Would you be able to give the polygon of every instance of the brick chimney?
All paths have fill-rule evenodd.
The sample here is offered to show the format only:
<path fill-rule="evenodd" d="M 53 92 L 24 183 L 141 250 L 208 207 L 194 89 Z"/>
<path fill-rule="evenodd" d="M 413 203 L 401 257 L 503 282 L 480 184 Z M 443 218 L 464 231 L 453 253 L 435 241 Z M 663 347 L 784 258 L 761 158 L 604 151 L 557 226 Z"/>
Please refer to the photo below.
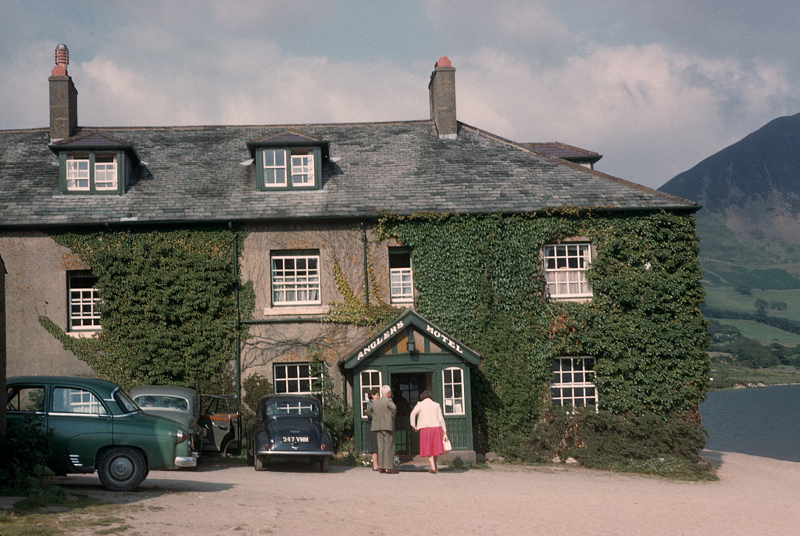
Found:
<path fill-rule="evenodd" d="M 456 139 L 457 135 L 456 103 L 455 96 L 455 70 L 448 57 L 442 56 L 436 63 L 430 79 L 429 88 L 430 107 L 431 119 L 435 122 L 440 139 Z"/>
<path fill-rule="evenodd" d="M 52 70 L 49 79 L 50 117 L 50 136 L 51 142 L 70 137 L 77 131 L 77 97 L 78 93 L 70 77 L 67 73 L 67 66 L 69 62 L 69 52 L 67 46 L 59 43 L 55 51 L 55 66 Z"/>

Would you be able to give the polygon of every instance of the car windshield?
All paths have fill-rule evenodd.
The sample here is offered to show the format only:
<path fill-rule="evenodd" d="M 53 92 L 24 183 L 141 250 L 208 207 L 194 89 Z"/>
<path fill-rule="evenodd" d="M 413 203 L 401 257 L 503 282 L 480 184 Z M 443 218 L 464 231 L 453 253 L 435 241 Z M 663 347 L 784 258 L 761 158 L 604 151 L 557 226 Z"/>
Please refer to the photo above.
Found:
<path fill-rule="evenodd" d="M 125 413 L 131 413 L 137 411 L 139 408 L 126 392 L 121 389 L 117 389 L 113 394 L 114 398 L 121 409 Z"/>
<path fill-rule="evenodd" d="M 288 416 L 312 417 L 318 415 L 318 409 L 316 403 L 308 400 L 288 401 L 279 401 L 272 402 L 267 405 L 266 412 L 267 416 L 271 417 Z"/>
<path fill-rule="evenodd" d="M 169 395 L 140 395 L 135 398 L 135 402 L 143 409 L 152 408 L 168 409 L 173 410 L 188 411 L 189 407 L 189 403 L 187 399 L 181 397 Z"/>

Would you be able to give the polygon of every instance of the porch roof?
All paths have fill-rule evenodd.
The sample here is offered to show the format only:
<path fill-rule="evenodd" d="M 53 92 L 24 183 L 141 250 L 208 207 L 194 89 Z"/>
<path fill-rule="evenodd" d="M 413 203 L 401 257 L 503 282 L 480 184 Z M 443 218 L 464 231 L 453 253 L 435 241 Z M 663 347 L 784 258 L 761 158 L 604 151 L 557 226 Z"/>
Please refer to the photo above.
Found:
<path fill-rule="evenodd" d="M 365 359 L 387 344 L 409 326 L 414 326 L 425 337 L 434 341 L 440 346 L 470 365 L 478 365 L 483 357 L 420 315 L 413 308 L 408 308 L 402 314 L 366 343 L 360 346 L 344 360 L 344 369 L 354 369 Z"/>

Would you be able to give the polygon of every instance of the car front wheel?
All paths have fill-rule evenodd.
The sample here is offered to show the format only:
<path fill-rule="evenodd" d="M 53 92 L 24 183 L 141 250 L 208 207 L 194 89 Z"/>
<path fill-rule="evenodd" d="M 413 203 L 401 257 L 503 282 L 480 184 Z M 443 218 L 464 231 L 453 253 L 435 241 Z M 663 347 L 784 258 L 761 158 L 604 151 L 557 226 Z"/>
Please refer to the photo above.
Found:
<path fill-rule="evenodd" d="M 97 469 L 99 477 L 105 488 L 112 491 L 129 491 L 137 488 L 147 475 L 148 471 L 144 457 L 138 450 L 126 447 L 117 447 L 105 451 L 100 457 Z"/>

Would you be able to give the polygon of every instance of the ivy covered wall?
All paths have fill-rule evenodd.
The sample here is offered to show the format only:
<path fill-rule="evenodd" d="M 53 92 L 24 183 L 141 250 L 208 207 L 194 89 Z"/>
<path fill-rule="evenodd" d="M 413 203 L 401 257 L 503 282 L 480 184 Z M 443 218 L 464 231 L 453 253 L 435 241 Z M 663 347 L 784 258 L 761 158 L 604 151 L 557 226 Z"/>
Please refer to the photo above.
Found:
<path fill-rule="evenodd" d="M 490 449 L 494 440 L 527 433 L 548 409 L 552 360 L 558 356 L 593 356 L 601 410 L 618 415 L 653 413 L 666 419 L 694 414 L 708 386 L 707 333 L 699 307 L 703 297 L 693 217 L 689 213 L 608 214 L 571 212 L 540 215 L 484 216 L 418 214 L 408 217 L 388 216 L 365 235 L 351 224 L 326 234 L 309 227 L 300 246 L 320 248 L 330 308 L 325 322 L 298 325 L 274 324 L 235 329 L 234 232 L 224 229 L 112 231 L 54 234 L 53 238 L 93 268 L 102 298 L 103 331 L 93 339 L 72 339 L 44 315 L 40 322 L 97 373 L 128 386 L 143 383 L 178 383 L 211 392 L 230 377 L 236 335 L 241 335 L 244 348 L 270 359 L 291 354 L 288 343 L 323 343 L 331 358 L 363 337 L 392 311 L 379 296 L 386 294 L 386 245 L 402 244 L 412 248 L 418 312 L 485 356 L 473 379 L 473 406 L 479 433 Z M 547 300 L 540 252 L 542 245 L 576 237 L 593 243 L 594 257 L 588 274 L 594 298 L 585 304 Z M 245 319 L 265 313 L 267 281 L 268 252 L 277 247 L 298 247 L 296 228 L 264 233 L 264 229 L 250 229 L 244 249 L 245 233 L 238 234 L 238 253 L 245 267 L 239 305 Z M 367 307 L 363 300 L 365 265 L 368 272 L 370 293 L 377 292 Z M 298 349 L 297 360 L 307 355 Z"/>
<path fill-rule="evenodd" d="M 236 326 L 237 277 L 234 268 L 241 250 L 243 234 L 221 228 L 187 229 L 142 228 L 130 231 L 109 230 L 50 234 L 53 239 L 79 256 L 97 278 L 103 329 L 91 338 L 72 338 L 47 315 L 40 316 L 40 323 L 68 349 L 89 365 L 96 374 L 129 387 L 141 384 L 171 384 L 192 387 L 207 393 L 229 391 L 234 384 L 233 367 L 236 336 L 247 337 L 247 326 Z M 243 319 L 250 318 L 254 301 L 251 286 L 244 285 L 239 288 L 238 297 Z"/>
<path fill-rule="evenodd" d="M 707 331 L 699 308 L 703 295 L 694 220 L 690 214 L 590 214 L 574 213 L 520 216 L 479 216 L 418 214 L 410 217 L 387 216 L 380 224 L 383 237 L 394 237 L 413 249 L 414 278 L 418 293 L 418 312 L 485 356 L 474 382 L 473 402 L 479 430 L 491 445 L 492 438 L 527 433 L 548 405 L 552 360 L 563 355 L 596 357 L 596 382 L 601 409 L 618 414 L 654 413 L 666 418 L 694 414 L 708 387 Z M 541 246 L 577 236 L 592 242 L 595 255 L 588 274 L 594 298 L 586 303 L 558 302 L 547 300 L 541 255 Z"/>

